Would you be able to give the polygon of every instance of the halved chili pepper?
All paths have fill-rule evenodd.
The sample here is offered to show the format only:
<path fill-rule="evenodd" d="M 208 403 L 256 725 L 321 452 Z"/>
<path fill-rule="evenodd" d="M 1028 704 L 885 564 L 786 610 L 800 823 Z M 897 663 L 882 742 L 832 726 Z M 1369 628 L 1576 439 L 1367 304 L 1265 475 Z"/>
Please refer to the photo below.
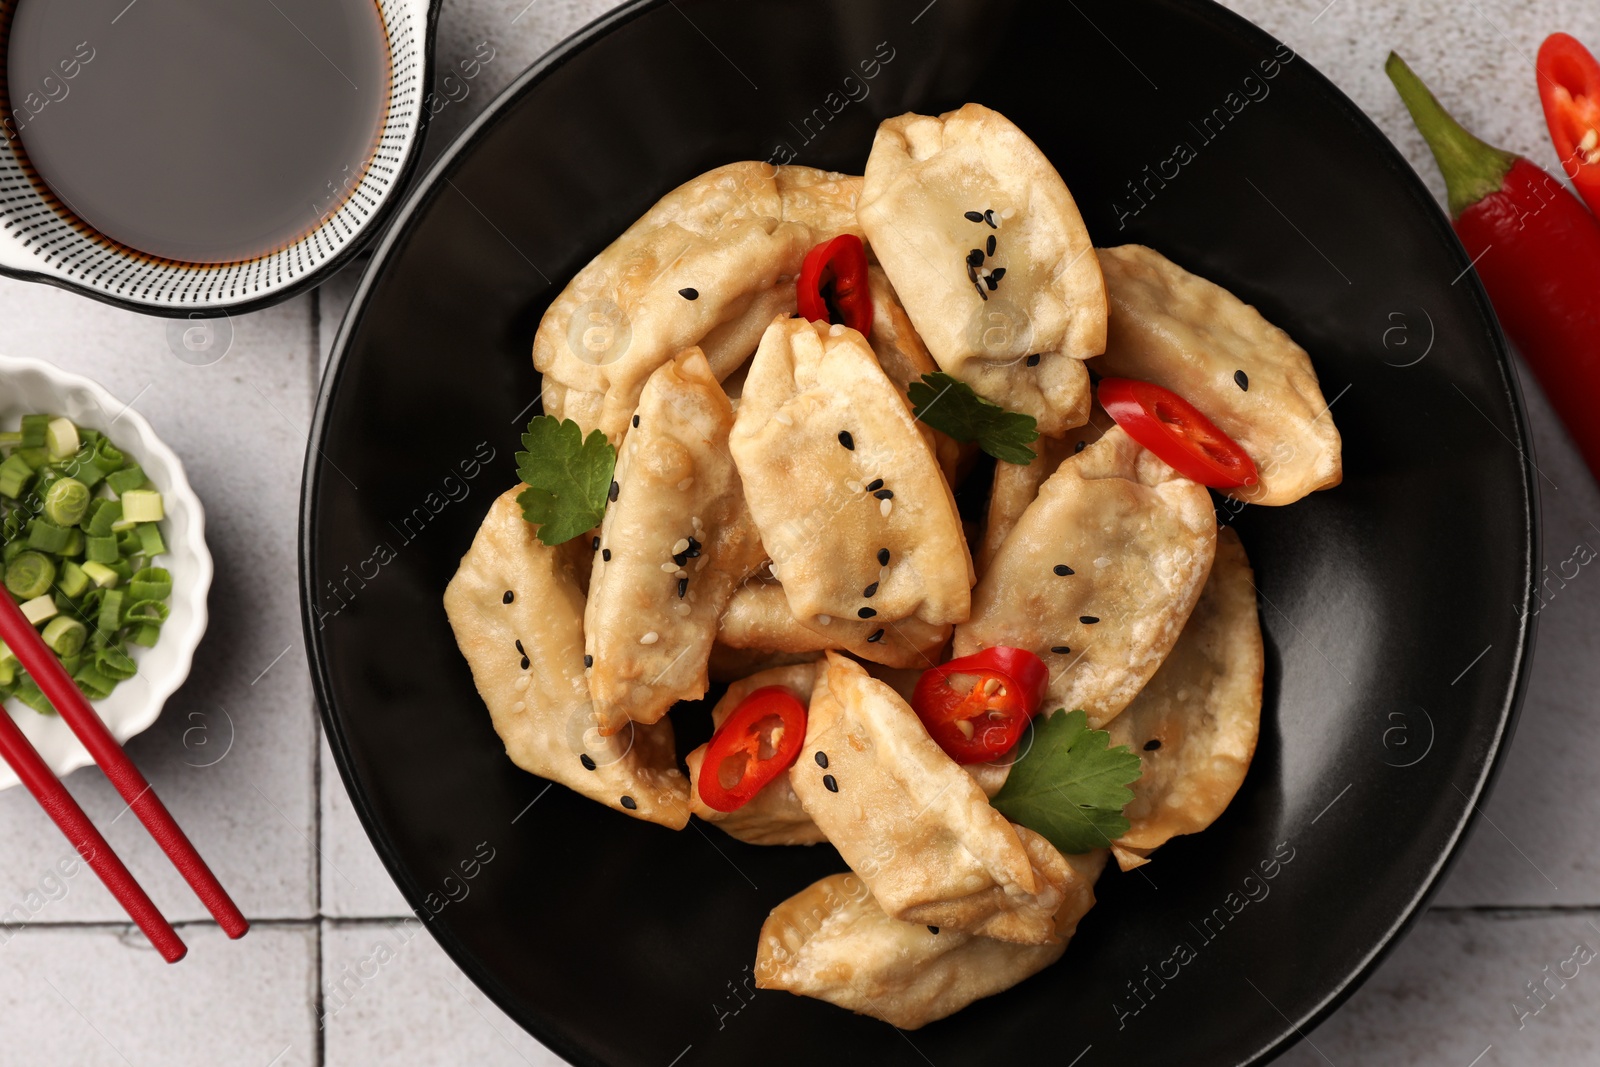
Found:
<path fill-rule="evenodd" d="M 797 307 L 802 316 L 813 322 L 840 322 L 864 335 L 870 333 L 873 311 L 868 281 L 866 253 L 861 238 L 851 234 L 843 234 L 816 246 L 807 253 L 797 280 Z"/>
<path fill-rule="evenodd" d="M 1507 334 L 1515 341 L 1593 473 L 1600 477 L 1600 421 L 1593 412 L 1600 399 L 1600 224 L 1559 181 L 1522 157 L 1485 144 L 1457 124 L 1404 62 L 1391 52 L 1385 67 L 1433 154 L 1445 179 L 1452 224 L 1490 297 Z"/>
<path fill-rule="evenodd" d="M 913 707 L 933 740 L 959 764 L 982 763 L 1005 754 L 1015 745 L 1028 721 L 1037 713 L 1048 681 L 1048 670 L 1038 656 L 1021 648 L 998 646 L 930 668 L 921 675 L 913 693 Z"/>
<path fill-rule="evenodd" d="M 1540 47 L 1536 64 L 1539 90 L 1551 138 L 1564 170 L 1593 213 L 1600 215 L 1600 65 L 1588 49 L 1567 33 L 1556 33 L 1549 36 Z"/>
<path fill-rule="evenodd" d="M 783 686 L 766 686 L 749 694 L 710 739 L 697 784 L 701 800 L 714 809 L 725 812 L 737 810 L 796 761 L 803 745 L 807 722 L 807 711 L 794 694 Z"/>
<path fill-rule="evenodd" d="M 1255 484 L 1258 480 L 1257 468 L 1245 450 L 1181 396 L 1153 383 L 1121 378 L 1104 378 L 1097 387 L 1097 398 L 1107 413 L 1132 438 L 1185 477 L 1206 486 L 1222 489 Z"/>

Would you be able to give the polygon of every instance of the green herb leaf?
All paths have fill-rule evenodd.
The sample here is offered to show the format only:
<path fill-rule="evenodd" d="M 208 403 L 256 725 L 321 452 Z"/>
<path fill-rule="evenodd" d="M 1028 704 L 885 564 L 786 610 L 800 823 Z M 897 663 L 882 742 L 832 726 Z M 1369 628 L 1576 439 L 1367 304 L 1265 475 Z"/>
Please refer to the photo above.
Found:
<path fill-rule="evenodd" d="M 1126 786 L 1141 775 L 1141 758 L 1126 746 L 1108 747 L 1109 733 L 1088 728 L 1086 712 L 1057 710 L 1047 716 L 1041 715 L 1032 722 L 1032 745 L 1013 767 L 1004 785 L 990 803 L 1006 817 L 1043 835 L 1063 854 L 1077 854 L 1105 847 L 1128 831 L 1130 824 L 1121 812 L 1134 795 Z"/>
<path fill-rule="evenodd" d="M 915 417 L 958 441 L 977 442 L 984 451 L 998 459 L 1025 466 L 1035 458 L 1035 452 L 1027 446 L 1038 438 L 1035 418 L 1008 410 L 980 396 L 967 384 L 943 372 L 922 375 L 922 380 L 910 384 L 908 394 L 913 404 Z"/>
<path fill-rule="evenodd" d="M 601 430 L 593 430 L 585 440 L 577 423 L 540 414 L 531 420 L 521 442 L 526 450 L 515 454 L 519 476 L 529 487 L 517 497 L 526 520 L 539 526 L 537 537 L 547 545 L 559 545 L 595 527 L 604 515 L 617 454 Z"/>

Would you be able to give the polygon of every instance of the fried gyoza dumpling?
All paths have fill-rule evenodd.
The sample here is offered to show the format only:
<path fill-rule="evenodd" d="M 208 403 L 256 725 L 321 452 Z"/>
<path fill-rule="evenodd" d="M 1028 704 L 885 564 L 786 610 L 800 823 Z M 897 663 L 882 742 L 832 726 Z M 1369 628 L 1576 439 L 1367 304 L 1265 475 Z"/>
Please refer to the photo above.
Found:
<path fill-rule="evenodd" d="M 1103 351 L 1106 331 L 1106 295 L 1086 228 L 1065 183 L 1036 145 L 1004 116 L 978 104 L 936 117 L 907 114 L 881 123 L 869 156 L 858 214 L 874 250 L 929 351 L 942 368 L 1000 405 L 1035 417 L 1040 432 L 1054 437 L 1086 420 L 1090 396 L 1088 374 L 1080 361 Z"/>
<path fill-rule="evenodd" d="M 861 179 L 800 167 L 774 167 L 762 162 L 741 162 L 710 170 L 667 194 L 575 276 L 543 315 L 533 346 L 534 365 L 545 375 L 545 412 L 577 421 L 586 433 L 597 426 L 615 443 L 622 441 L 645 381 L 655 369 L 687 347 L 700 344 L 720 380 L 749 355 L 768 321 L 795 308 L 792 281 L 809 247 L 844 230 L 856 231 L 853 214 Z"/>
<path fill-rule="evenodd" d="M 1092 408 L 1089 421 L 1058 438 L 1042 437 L 1033 443 L 1036 458 L 1025 466 L 997 460 L 994 474 L 981 545 L 975 561 L 975 568 L 980 577 L 987 571 L 1001 545 L 1028 506 L 1036 498 L 1039 488 L 1066 458 L 1079 452 L 1101 436 L 1113 424 L 1102 408 L 1096 405 Z"/>
<path fill-rule="evenodd" d="M 940 369 L 918 336 L 897 295 L 881 267 L 872 264 L 868 269 L 869 287 L 873 310 L 873 320 L 868 340 L 886 375 L 909 406 L 909 385 Z M 965 445 L 919 420 L 918 426 L 936 455 L 949 485 L 957 484 L 962 468 L 976 451 L 976 445 Z"/>
<path fill-rule="evenodd" d="M 980 786 L 932 740 L 913 710 L 890 686 L 869 676 L 861 665 L 830 651 L 811 696 L 805 745 L 789 776 L 803 807 L 851 867 L 868 883 L 882 909 L 895 919 L 963 930 L 1007 941 L 1038 944 L 1053 940 L 1051 920 L 1069 881 L 1065 861 L 1044 839 L 1010 823 L 992 807 Z"/>
<path fill-rule="evenodd" d="M 783 653 L 817 653 L 830 649 L 844 649 L 863 659 L 898 667 L 928 668 L 938 663 L 939 655 L 949 641 L 952 628 L 949 624 L 932 625 L 914 617 L 889 621 L 831 617 L 827 623 L 804 624 L 793 615 L 781 584 L 751 580 L 741 585 L 729 601 L 719 624 L 718 640 L 723 646 Z"/>
<path fill-rule="evenodd" d="M 810 623 L 819 617 L 886 622 L 914 616 L 934 626 L 966 619 L 970 608 L 971 564 L 953 496 L 924 437 L 863 336 L 842 325 L 815 324 L 802 319 L 778 319 L 767 329 L 749 370 L 729 442 L 750 509 L 794 615 Z"/>
<path fill-rule="evenodd" d="M 1056 940 L 1038 945 L 1000 941 L 949 928 L 905 922 L 887 917 L 862 879 L 854 873 L 835 874 L 812 885 L 774 908 L 762 927 L 755 970 L 757 987 L 814 997 L 908 1030 L 948 1016 L 976 1000 L 1003 991 L 1043 969 L 1061 956 L 1078 923 L 1094 904 L 1093 885 L 1105 863 L 1105 850 L 1066 858 L 1068 874 L 1064 900 L 1054 918 Z"/>
<path fill-rule="evenodd" d="M 708 745 L 702 744 L 685 758 L 690 774 L 690 803 L 692 812 L 703 820 L 714 823 L 731 836 L 751 844 L 766 845 L 801 845 L 821 842 L 826 839 L 802 808 L 786 774 L 781 774 L 734 812 L 721 812 L 706 805 L 700 798 L 698 790 L 699 776 Z M 809 703 L 818 662 L 814 662 L 766 670 L 732 683 L 712 711 L 713 726 L 718 730 L 751 692 L 769 686 L 780 686 L 791 691 L 803 705 Z"/>
<path fill-rule="evenodd" d="M 1123 710 L 1161 665 L 1193 608 L 1212 564 L 1216 534 L 1214 511 L 1206 488 L 1179 475 L 1115 426 L 1093 444 L 1061 463 L 1017 522 L 975 590 L 972 620 L 955 628 L 954 655 L 963 656 L 998 645 L 1021 647 L 1039 655 L 1051 672 L 1044 708 L 1085 709 L 1090 725 L 1099 729 Z"/>
<path fill-rule="evenodd" d="M 713 681 L 727 684 L 761 671 L 780 667 L 813 662 L 820 657 L 818 651 L 792 652 L 772 652 L 756 649 L 735 648 L 725 645 L 719 641 L 714 643 L 708 664 L 708 674 Z"/>
<path fill-rule="evenodd" d="M 586 650 L 593 660 L 588 683 L 605 733 L 616 732 L 630 720 L 653 724 L 678 700 L 699 698 L 708 689 L 707 662 L 720 616 L 737 583 L 761 564 L 764 555 L 726 444 L 733 411 L 701 352 L 692 347 L 656 370 L 645 385 L 636 416 L 638 423 L 620 448 L 616 466 L 614 499 L 605 512 L 585 616 Z"/>
<path fill-rule="evenodd" d="M 1262 701 L 1263 645 L 1250 566 L 1236 532 L 1226 527 L 1218 535 L 1215 558 L 1208 581 L 1178 641 L 1158 671 L 1125 711 L 1108 725 L 1111 745 L 1127 744 L 1142 757 L 1142 776 L 1131 786 L 1135 798 L 1123 809 L 1132 826 L 1112 847 L 1123 869 L 1140 864 L 1148 853 L 1174 836 L 1199 832 L 1220 816 L 1242 783 L 1256 747 Z"/>
<path fill-rule="evenodd" d="M 497 498 L 444 594 L 444 605 L 457 641 L 508 754 L 521 769 L 555 781 L 626 814 L 681 830 L 689 818 L 688 781 L 676 765 L 671 723 L 664 722 L 602 737 L 583 671 L 583 601 L 569 553 L 540 543 L 516 501 L 521 485 Z"/>
<path fill-rule="evenodd" d="M 1311 492 L 1339 484 L 1342 478 L 1341 441 L 1307 353 L 1279 328 L 1266 321 L 1258 311 L 1219 286 L 1186 271 L 1150 248 L 1132 244 L 1098 251 L 1111 306 L 1106 352 L 1094 364 L 1098 374 L 1151 381 L 1180 394 L 1246 450 L 1258 468 L 1259 484 L 1227 491 L 1234 498 L 1264 505 L 1290 504 Z"/>

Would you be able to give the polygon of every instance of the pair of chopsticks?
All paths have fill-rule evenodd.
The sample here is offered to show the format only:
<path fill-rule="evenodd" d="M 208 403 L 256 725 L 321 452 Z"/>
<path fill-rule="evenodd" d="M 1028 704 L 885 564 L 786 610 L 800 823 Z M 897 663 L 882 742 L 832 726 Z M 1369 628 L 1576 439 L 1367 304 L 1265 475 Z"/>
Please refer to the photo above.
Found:
<path fill-rule="evenodd" d="M 67 672 L 8 593 L 0 589 L 0 640 L 4 641 L 201 900 L 229 938 L 241 938 L 249 928 L 245 918 L 144 778 L 88 703 Z M 168 964 L 182 959 L 187 950 L 182 940 L 8 714 L 0 708 L 0 754 Z"/>

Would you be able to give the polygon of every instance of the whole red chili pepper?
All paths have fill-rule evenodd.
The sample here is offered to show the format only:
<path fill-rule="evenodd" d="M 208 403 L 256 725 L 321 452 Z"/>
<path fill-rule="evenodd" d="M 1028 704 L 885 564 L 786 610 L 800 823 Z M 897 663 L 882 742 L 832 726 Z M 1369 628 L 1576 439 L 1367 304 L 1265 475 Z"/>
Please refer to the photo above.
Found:
<path fill-rule="evenodd" d="M 1600 401 L 1600 224 L 1560 182 L 1524 158 L 1486 144 L 1460 127 L 1398 55 L 1391 53 L 1385 68 L 1431 150 L 1446 181 L 1452 223 L 1487 290 L 1505 330 L 1517 345 L 1595 476 L 1600 479 L 1600 421 L 1593 412 Z"/>

